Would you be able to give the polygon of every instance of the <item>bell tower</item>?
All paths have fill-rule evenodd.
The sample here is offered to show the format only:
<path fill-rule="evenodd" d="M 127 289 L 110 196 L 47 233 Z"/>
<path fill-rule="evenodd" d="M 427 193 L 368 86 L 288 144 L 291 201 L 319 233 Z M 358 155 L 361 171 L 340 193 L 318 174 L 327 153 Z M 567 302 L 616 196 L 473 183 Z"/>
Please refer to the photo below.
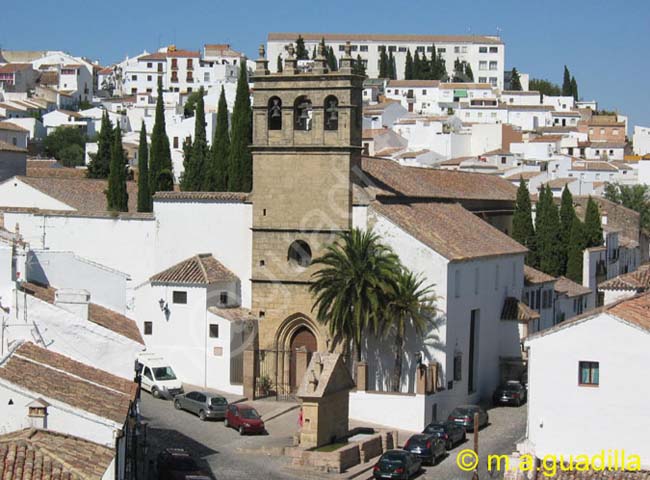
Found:
<path fill-rule="evenodd" d="M 310 71 L 300 71 L 292 44 L 288 46 L 283 72 L 271 74 L 261 45 L 254 80 L 253 125 L 253 233 L 252 298 L 253 312 L 259 316 L 259 348 L 285 350 L 294 349 L 294 342 L 315 343 L 318 350 L 325 351 L 328 343 L 326 332 L 317 322 L 312 309 L 313 299 L 308 290 L 316 267 L 311 264 L 313 259 L 323 254 L 327 245 L 334 241 L 337 233 L 351 229 L 352 222 L 352 169 L 360 166 L 361 154 L 362 77 L 352 73 L 353 61 L 348 43 L 338 71 L 329 71 L 322 47 Z"/>

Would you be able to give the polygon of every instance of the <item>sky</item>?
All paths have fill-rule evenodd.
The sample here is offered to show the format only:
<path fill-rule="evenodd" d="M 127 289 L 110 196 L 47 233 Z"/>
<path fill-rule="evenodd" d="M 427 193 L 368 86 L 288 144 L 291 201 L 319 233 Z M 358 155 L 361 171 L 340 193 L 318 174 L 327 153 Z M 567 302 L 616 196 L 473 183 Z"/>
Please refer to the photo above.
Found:
<path fill-rule="evenodd" d="M 183 1 L 159 0 L 34 0 L 26 2 L 4 0 L 0 6 L 0 48 L 21 50 L 63 50 L 72 54 L 96 59 L 107 65 L 145 50 L 152 51 L 169 43 L 181 48 L 198 50 L 206 43 L 226 43 L 256 59 L 259 43 L 265 43 L 268 32 L 390 33 L 401 34 L 500 34 L 506 45 L 506 68 L 515 68 L 536 78 L 545 78 L 561 85 L 564 64 L 568 66 L 578 83 L 580 96 L 586 100 L 597 99 L 600 107 L 629 116 L 630 124 L 650 125 L 650 0 L 627 0 L 619 2 L 610 0 L 466 0 L 462 1 L 416 0 L 273 0 L 187 0 Z"/>

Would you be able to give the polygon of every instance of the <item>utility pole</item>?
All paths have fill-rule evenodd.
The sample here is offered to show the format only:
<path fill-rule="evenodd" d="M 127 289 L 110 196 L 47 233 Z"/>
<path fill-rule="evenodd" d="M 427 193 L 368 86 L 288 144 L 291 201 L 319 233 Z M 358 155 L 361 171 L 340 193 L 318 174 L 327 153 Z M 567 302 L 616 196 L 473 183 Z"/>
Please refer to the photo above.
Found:
<path fill-rule="evenodd" d="M 474 415 L 473 421 L 474 433 L 473 431 L 474 442 L 473 449 L 476 455 L 476 457 L 478 460 L 479 450 L 479 414 L 477 410 Z M 473 473 L 472 480 L 479 480 L 478 471 L 478 466 L 480 462 L 477 461 L 477 465 Z"/>

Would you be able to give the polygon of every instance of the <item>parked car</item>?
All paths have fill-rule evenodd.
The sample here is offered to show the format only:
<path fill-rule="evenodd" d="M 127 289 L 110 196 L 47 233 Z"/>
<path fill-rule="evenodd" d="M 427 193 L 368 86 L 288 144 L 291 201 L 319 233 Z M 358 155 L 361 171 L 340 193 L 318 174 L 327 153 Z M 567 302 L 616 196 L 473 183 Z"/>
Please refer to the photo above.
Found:
<path fill-rule="evenodd" d="M 231 427 L 237 429 L 241 435 L 248 433 L 263 433 L 265 430 L 265 425 L 258 412 L 251 406 L 244 404 L 232 404 L 228 406 L 224 424 L 227 427 Z"/>
<path fill-rule="evenodd" d="M 174 405 L 176 409 L 189 411 L 196 414 L 203 421 L 210 419 L 225 419 L 228 403 L 224 397 L 206 392 L 198 391 L 193 391 L 183 394 L 176 395 L 174 401 Z"/>
<path fill-rule="evenodd" d="M 159 480 L 183 480 L 191 478 L 193 480 L 207 480 L 211 479 L 211 473 L 199 467 L 191 455 L 187 450 L 180 448 L 167 448 L 160 452 L 157 458 L 157 465 Z"/>
<path fill-rule="evenodd" d="M 464 405 L 455 408 L 450 414 L 447 421 L 453 422 L 465 428 L 467 432 L 474 432 L 474 417 L 475 413 L 479 413 L 479 429 L 489 424 L 489 417 L 487 412 L 484 409 L 477 405 Z"/>
<path fill-rule="evenodd" d="M 495 391 L 493 395 L 493 404 L 495 405 L 506 404 L 519 406 L 525 402 L 527 398 L 526 388 L 518 381 L 509 381 L 504 384 L 500 385 Z"/>
<path fill-rule="evenodd" d="M 160 398 L 172 399 L 178 394 L 183 393 L 183 387 L 181 382 L 176 376 L 172 368 L 165 358 L 158 354 L 147 352 L 141 352 L 136 359 L 136 370 L 141 376 L 141 388 L 146 391 L 150 392 L 153 397 Z"/>
<path fill-rule="evenodd" d="M 445 442 L 436 435 L 434 434 L 417 434 L 410 437 L 404 446 L 404 450 L 405 450 L 420 458 L 422 462 L 431 465 L 437 463 L 438 459 L 445 456 L 446 453 Z"/>
<path fill-rule="evenodd" d="M 376 479 L 392 479 L 407 480 L 418 473 L 421 469 L 421 460 L 409 452 L 402 450 L 390 450 L 382 454 L 380 458 L 373 468 L 373 477 Z"/>
<path fill-rule="evenodd" d="M 464 427 L 453 422 L 448 421 L 446 422 L 434 422 L 429 424 L 423 431 L 424 434 L 430 434 L 435 435 L 443 441 L 447 450 L 451 449 L 456 445 L 465 441 L 466 439 L 466 431 Z"/>

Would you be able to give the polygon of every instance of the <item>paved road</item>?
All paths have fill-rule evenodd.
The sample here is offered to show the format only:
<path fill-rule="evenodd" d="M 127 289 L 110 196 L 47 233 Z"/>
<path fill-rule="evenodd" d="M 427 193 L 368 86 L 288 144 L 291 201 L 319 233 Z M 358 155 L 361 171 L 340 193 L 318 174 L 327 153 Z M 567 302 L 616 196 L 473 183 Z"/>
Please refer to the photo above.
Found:
<path fill-rule="evenodd" d="M 268 436 L 241 436 L 234 430 L 225 428 L 222 422 L 202 422 L 195 416 L 189 413 L 175 410 L 171 402 L 153 399 L 149 394 L 143 392 L 141 408 L 144 419 L 149 424 L 148 437 L 150 444 L 150 458 L 154 459 L 163 447 L 179 446 L 187 448 L 210 468 L 217 480 L 237 480 L 262 479 L 267 480 L 321 478 L 328 478 L 323 474 L 308 474 L 292 469 L 285 458 L 259 453 L 262 446 L 268 449 L 292 445 L 292 437 L 298 427 L 298 410 L 293 410 L 267 423 Z M 479 433 L 479 449 L 481 460 L 479 471 L 479 479 L 488 479 L 486 460 L 488 454 L 508 454 L 514 452 L 515 444 L 525 434 L 526 407 L 500 407 L 489 410 L 491 424 Z M 434 466 L 425 468 L 419 479 L 424 480 L 433 479 L 470 480 L 473 475 L 459 470 L 456 464 L 456 455 L 462 450 L 473 446 L 472 436 L 468 435 L 467 442 L 450 451 L 447 457 Z M 276 401 L 259 404 L 260 413 L 265 416 L 277 409 Z"/>

